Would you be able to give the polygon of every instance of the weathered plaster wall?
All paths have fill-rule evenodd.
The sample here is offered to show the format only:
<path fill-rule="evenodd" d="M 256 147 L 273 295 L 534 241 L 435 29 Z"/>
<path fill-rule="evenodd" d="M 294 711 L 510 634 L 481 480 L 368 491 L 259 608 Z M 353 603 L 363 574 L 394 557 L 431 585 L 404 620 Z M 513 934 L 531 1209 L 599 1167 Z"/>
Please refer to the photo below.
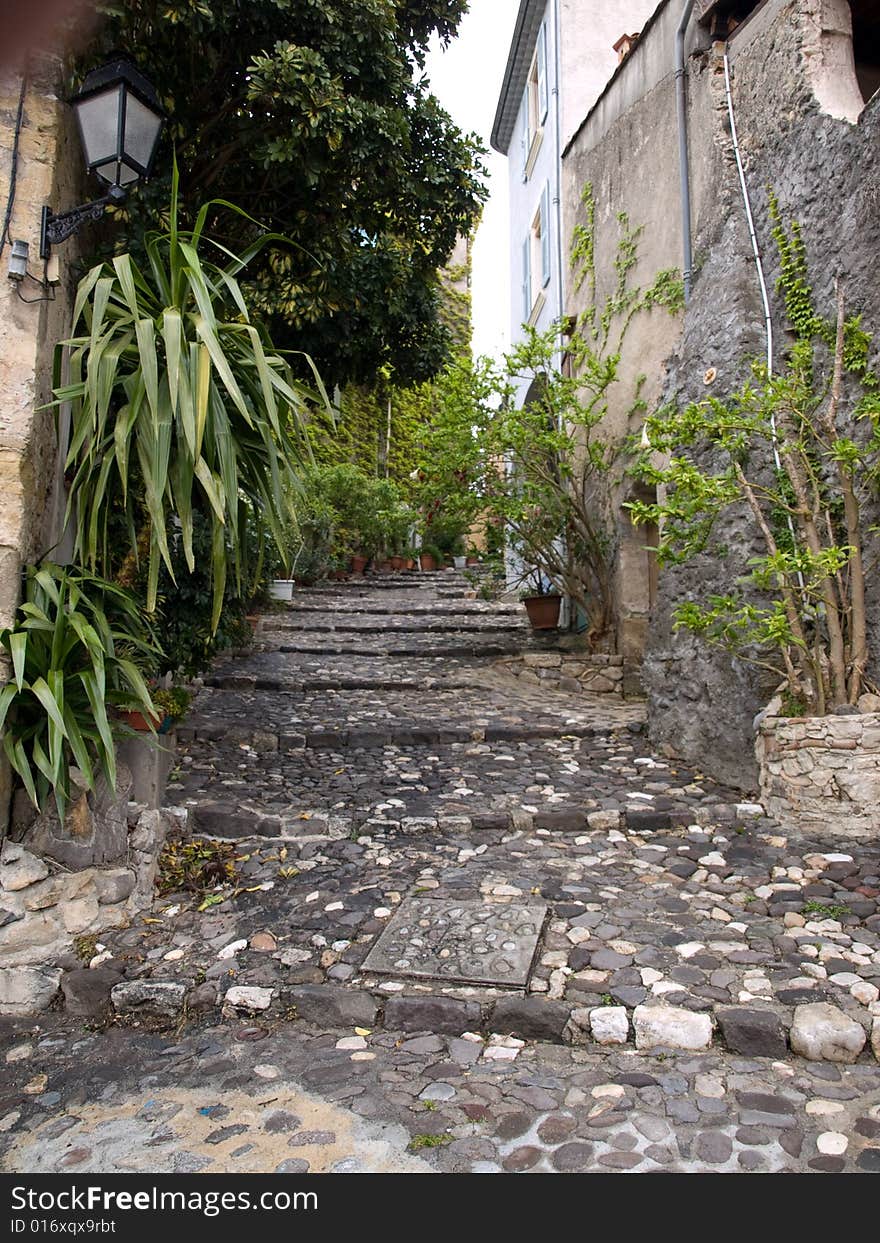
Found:
<path fill-rule="evenodd" d="M 559 0 L 562 35 L 560 43 L 562 91 L 561 126 L 561 143 L 565 146 L 618 67 L 618 57 L 613 45 L 624 35 L 639 33 L 658 6 L 656 0 L 579 0 Z"/>
<path fill-rule="evenodd" d="M 58 473 L 53 412 L 38 408 L 51 398 L 53 344 L 69 333 L 74 279 L 71 264 L 77 255 L 75 238 L 60 251 L 62 279 L 51 300 L 36 300 L 45 292 L 36 281 L 27 279 L 18 287 L 6 277 L 11 246 L 5 246 L 0 263 L 0 627 L 11 623 L 18 603 L 21 565 L 50 550 L 59 533 Z M 14 201 L 9 230 L 11 238 L 29 242 L 29 272 L 42 279 L 43 266 L 39 256 L 40 212 L 44 203 L 59 211 L 81 200 L 81 152 L 68 107 L 58 98 L 61 60 L 47 55 L 30 61 L 19 140 Z M 12 172 L 16 122 L 22 80 L 19 73 L 4 71 L 0 77 L 0 209 L 5 210 Z M 0 837 L 6 825 L 9 799 L 8 773 L 0 773 Z"/>
<path fill-rule="evenodd" d="M 643 230 L 638 240 L 638 263 L 629 280 L 634 288 L 648 286 L 660 270 L 681 267 L 681 233 L 678 206 L 677 133 L 675 93 L 669 70 L 679 13 L 678 5 L 668 4 L 660 10 L 615 79 L 586 120 L 566 154 L 563 165 L 566 238 L 570 239 L 576 224 L 585 222 L 579 198 L 585 185 L 591 184 L 595 201 L 596 307 L 601 310 L 617 285 L 616 260 L 621 233 L 618 213 L 627 213 L 631 228 Z M 651 409 L 661 401 L 667 380 L 667 361 L 681 338 L 681 320 L 660 309 L 638 315 L 630 324 L 622 352 L 617 382 L 610 394 L 610 413 L 604 432 L 619 444 L 639 429 L 640 417 L 631 413 L 642 377 L 641 397 Z M 640 659 L 644 650 L 652 599 L 652 575 L 645 531 L 633 528 L 622 505 L 633 496 L 633 481 L 618 472 L 605 499 L 609 528 L 615 532 L 615 591 L 618 615 L 617 646 L 627 660 Z M 694 167 L 694 201 L 698 208 L 713 199 L 719 176 L 716 148 L 711 145 Z M 694 113 L 712 118 L 714 103 L 705 57 L 692 59 L 690 85 Z M 580 290 L 571 289 L 566 311 L 577 316 L 586 309 L 591 293 L 586 282 Z M 699 33 L 691 36 L 690 45 L 699 44 Z"/>
<path fill-rule="evenodd" d="M 785 217 L 802 222 L 818 306 L 830 312 L 835 276 L 846 281 L 849 308 L 862 311 L 867 328 L 880 330 L 880 294 L 875 269 L 880 233 L 880 96 L 863 108 L 846 58 L 848 6 L 843 0 L 770 0 L 729 42 L 737 123 L 761 247 L 773 291 L 778 270 L 767 217 L 768 187 L 775 189 Z M 761 303 L 736 175 L 725 102 L 721 45 L 701 51 L 698 39 L 690 35 L 688 102 L 696 272 L 691 300 L 677 339 L 646 321 L 628 340 L 622 367 L 627 377 L 640 369 L 651 377 L 645 398 L 684 401 L 705 396 L 707 369 L 716 369 L 712 392 L 728 393 L 745 378 L 750 361 L 765 351 Z M 674 123 L 673 36 L 681 6 L 668 4 L 580 131 L 565 158 L 568 234 L 574 220 L 573 206 L 584 179 L 593 182 L 600 205 L 597 239 L 601 281 L 610 281 L 611 223 L 615 211 L 628 210 L 634 224 L 644 224 L 640 275 L 647 280 L 657 268 L 681 264 L 677 139 Z M 649 698 L 653 741 L 670 746 L 727 783 L 753 788 L 756 782 L 752 720 L 770 696 L 752 669 L 671 628 L 675 603 L 730 588 L 754 547 L 746 515 L 734 515 L 724 531 L 725 558 L 716 549 L 688 566 L 662 572 L 647 635 L 643 678 Z M 787 341 L 779 298 L 772 295 L 779 364 Z M 871 601 L 873 647 L 880 647 L 880 600 L 875 586 Z M 638 581 L 619 587 L 624 613 L 628 591 L 637 595 Z"/>

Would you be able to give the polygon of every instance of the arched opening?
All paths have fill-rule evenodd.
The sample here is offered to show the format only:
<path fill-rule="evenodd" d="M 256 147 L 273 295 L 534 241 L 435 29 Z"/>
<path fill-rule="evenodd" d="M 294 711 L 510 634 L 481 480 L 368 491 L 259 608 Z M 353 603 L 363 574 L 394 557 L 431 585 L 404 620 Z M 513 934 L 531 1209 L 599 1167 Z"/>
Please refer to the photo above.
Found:
<path fill-rule="evenodd" d="M 850 8 L 852 13 L 853 55 L 857 80 L 865 104 L 880 90 L 880 10 L 875 0 L 850 0 Z"/>

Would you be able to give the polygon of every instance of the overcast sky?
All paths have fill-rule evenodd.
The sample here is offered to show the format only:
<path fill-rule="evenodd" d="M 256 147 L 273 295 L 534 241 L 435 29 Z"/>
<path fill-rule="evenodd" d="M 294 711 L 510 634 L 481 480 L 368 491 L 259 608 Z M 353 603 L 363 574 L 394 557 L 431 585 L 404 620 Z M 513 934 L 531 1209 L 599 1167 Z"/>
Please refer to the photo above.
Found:
<path fill-rule="evenodd" d="M 469 13 L 463 18 L 458 37 L 445 52 L 435 43 L 426 65 L 433 91 L 461 129 L 467 132 L 476 131 L 487 149 L 520 0 L 471 0 Z M 510 310 L 507 159 L 492 151 L 486 161 L 491 175 L 490 194 L 473 250 L 474 353 L 497 357 L 508 345 Z"/>

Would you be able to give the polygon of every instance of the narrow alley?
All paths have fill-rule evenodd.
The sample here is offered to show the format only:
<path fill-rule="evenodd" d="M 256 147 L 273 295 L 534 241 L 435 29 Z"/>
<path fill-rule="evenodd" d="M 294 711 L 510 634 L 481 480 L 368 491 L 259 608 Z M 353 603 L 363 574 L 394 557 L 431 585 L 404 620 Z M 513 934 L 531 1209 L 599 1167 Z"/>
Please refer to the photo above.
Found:
<path fill-rule="evenodd" d="M 206 895 L 166 889 L 147 918 L 101 937 L 95 968 L 72 957 L 62 984 L 66 1009 L 3 1024 L 6 1062 L 0 1102 L 0 1167 L 8 1171 L 346 1171 L 877 1170 L 880 1166 L 880 1067 L 866 1039 L 880 984 L 880 853 L 875 845 L 840 849 L 789 835 L 751 803 L 648 747 L 641 704 L 615 696 L 548 689 L 540 674 L 567 659 L 555 642 L 530 633 L 520 606 L 483 600 L 480 576 L 450 572 L 361 578 L 297 591 L 294 604 L 260 619 L 254 652 L 219 663 L 182 728 L 168 795 L 183 837 L 225 841 L 236 871 Z"/>

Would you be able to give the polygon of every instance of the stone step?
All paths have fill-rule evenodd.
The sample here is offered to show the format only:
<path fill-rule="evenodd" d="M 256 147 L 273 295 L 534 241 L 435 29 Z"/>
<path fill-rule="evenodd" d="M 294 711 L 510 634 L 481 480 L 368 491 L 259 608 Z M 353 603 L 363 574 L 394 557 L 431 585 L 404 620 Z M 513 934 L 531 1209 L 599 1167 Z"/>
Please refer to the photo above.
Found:
<path fill-rule="evenodd" d="M 377 604 L 367 602 L 369 598 L 351 600 L 348 596 L 312 599 L 297 595 L 296 599 L 285 606 L 291 614 L 306 613 L 325 613 L 359 615 L 453 617 L 463 616 L 486 617 L 524 617 L 522 608 L 516 605 L 463 599 L 458 605 L 416 602 L 404 600 L 395 604 L 391 612 L 385 602 Z M 283 614 L 263 614 L 264 621 L 268 622 Z"/>
<path fill-rule="evenodd" d="M 523 739 L 517 726 L 494 726 L 491 740 L 442 740 L 440 726 L 427 726 L 434 742 L 423 742 L 417 726 L 407 738 L 401 730 L 396 743 L 352 729 L 344 740 L 338 730 L 302 731 L 276 742 L 271 735 L 239 742 L 230 726 L 207 727 L 203 736 L 179 742 L 179 768 L 168 788 L 168 800 L 192 808 L 222 804 L 273 824 L 270 836 L 303 830 L 297 823 L 304 812 L 349 818 L 349 823 L 382 824 L 388 832 L 399 832 L 403 817 L 435 825 L 439 818 L 476 820 L 490 815 L 547 817 L 538 824 L 581 830 L 593 811 L 624 812 L 628 826 L 649 833 L 700 821 L 700 815 L 718 815 L 739 801 L 734 793 L 695 777 L 694 772 L 643 757 L 642 721 L 633 719 L 612 729 L 606 724 L 583 725 L 570 733 L 546 737 L 540 727 Z M 280 822 L 294 827 L 277 830 Z"/>
<path fill-rule="evenodd" d="M 374 615 L 348 614 L 322 612 L 314 615 L 302 616 L 293 615 L 282 619 L 264 618 L 261 630 L 262 637 L 280 633 L 297 632 L 319 634 L 328 633 L 407 634 L 432 634 L 521 635 L 525 639 L 530 638 L 530 631 L 519 618 L 476 618 L 468 619 L 456 616 L 445 619 L 414 619 L 392 614 L 384 614 L 382 624 L 377 623 Z"/>
<path fill-rule="evenodd" d="M 371 689 L 390 690 L 405 688 L 433 689 L 439 686 L 447 690 L 472 688 L 485 664 L 470 659 L 441 657 L 422 654 L 403 661 L 398 657 L 360 651 L 355 656 L 339 656 L 323 653 L 307 656 L 301 653 L 267 648 L 263 650 L 251 650 L 247 655 L 219 662 L 207 682 L 209 686 L 227 689 L 253 689 L 294 691 Z"/>
<path fill-rule="evenodd" d="M 393 746 L 426 746 L 456 742 L 516 741 L 541 738 L 606 736 L 616 728 L 640 720 L 638 710 L 608 715 L 593 699 L 580 704 L 563 700 L 549 710 L 522 704 L 512 709 L 502 690 L 472 685 L 452 690 L 443 682 L 414 699 L 411 687 L 396 685 L 377 696 L 376 687 L 344 689 L 339 687 L 305 690 L 273 678 L 247 678 L 233 674 L 227 679 L 218 678 L 200 694 L 190 714 L 177 730 L 178 740 L 224 740 L 232 745 L 248 744 L 260 751 L 315 749 L 341 750 Z"/>
<path fill-rule="evenodd" d="M 482 726 L 458 725 L 452 719 L 425 723 L 424 718 L 399 719 L 393 725 L 377 722 L 371 727 L 368 723 L 347 729 L 317 728 L 303 721 L 301 730 L 288 728 L 284 733 L 261 721 L 236 721 L 232 718 L 201 718 L 195 714 L 177 730 L 178 740 L 187 742 L 224 740 L 237 745 L 247 744 L 262 750 L 296 751 L 306 748 L 317 750 L 336 751 L 363 749 L 371 750 L 389 747 L 428 747 L 453 743 L 480 742 L 519 742 L 560 737 L 589 738 L 609 732 L 595 725 L 577 724 L 562 728 L 557 724 L 489 725 Z"/>
<path fill-rule="evenodd" d="M 359 641 L 339 639 L 322 642 L 317 638 L 298 641 L 290 639 L 275 643 L 268 639 L 275 651 L 306 656 L 345 657 L 360 657 L 367 655 L 390 657 L 445 658 L 452 660 L 481 657 L 490 658 L 516 654 L 528 644 L 529 636 L 516 633 L 505 639 L 492 633 L 484 639 L 477 635 L 458 632 L 437 640 L 430 635 L 405 637 L 398 638 L 391 634 L 365 634 Z"/>
<path fill-rule="evenodd" d="M 445 571 L 425 572 L 414 571 L 388 574 L 370 573 L 352 578 L 343 582 L 328 582 L 313 584 L 306 588 L 295 587 L 294 591 L 306 590 L 313 593 L 324 592 L 338 592 L 372 590 L 379 592 L 393 590 L 421 590 L 428 591 L 453 588 L 473 589 L 473 582 L 461 572 L 450 570 Z"/>
<path fill-rule="evenodd" d="M 335 806 L 331 808 L 294 803 L 282 807 L 261 805 L 257 800 L 224 798 L 216 791 L 217 797 L 183 800 L 177 805 L 187 810 L 187 832 L 226 841 L 251 842 L 267 838 L 294 842 L 305 838 L 352 839 L 368 836 L 376 840 L 394 842 L 399 850 L 401 839 L 418 838 L 422 846 L 434 838 L 496 843 L 510 833 L 579 835 L 594 832 L 624 832 L 644 834 L 648 843 L 655 833 L 679 833 L 690 824 L 743 825 L 753 821 L 753 815 L 742 812 L 743 804 L 713 804 L 710 810 L 672 809 L 652 815 L 653 828 L 648 826 L 647 818 L 638 806 L 589 808 L 573 803 L 534 810 L 476 807 L 468 814 L 444 814 L 442 809 L 421 809 L 421 814 L 411 814 L 407 807 L 378 813 L 362 808 Z"/>

